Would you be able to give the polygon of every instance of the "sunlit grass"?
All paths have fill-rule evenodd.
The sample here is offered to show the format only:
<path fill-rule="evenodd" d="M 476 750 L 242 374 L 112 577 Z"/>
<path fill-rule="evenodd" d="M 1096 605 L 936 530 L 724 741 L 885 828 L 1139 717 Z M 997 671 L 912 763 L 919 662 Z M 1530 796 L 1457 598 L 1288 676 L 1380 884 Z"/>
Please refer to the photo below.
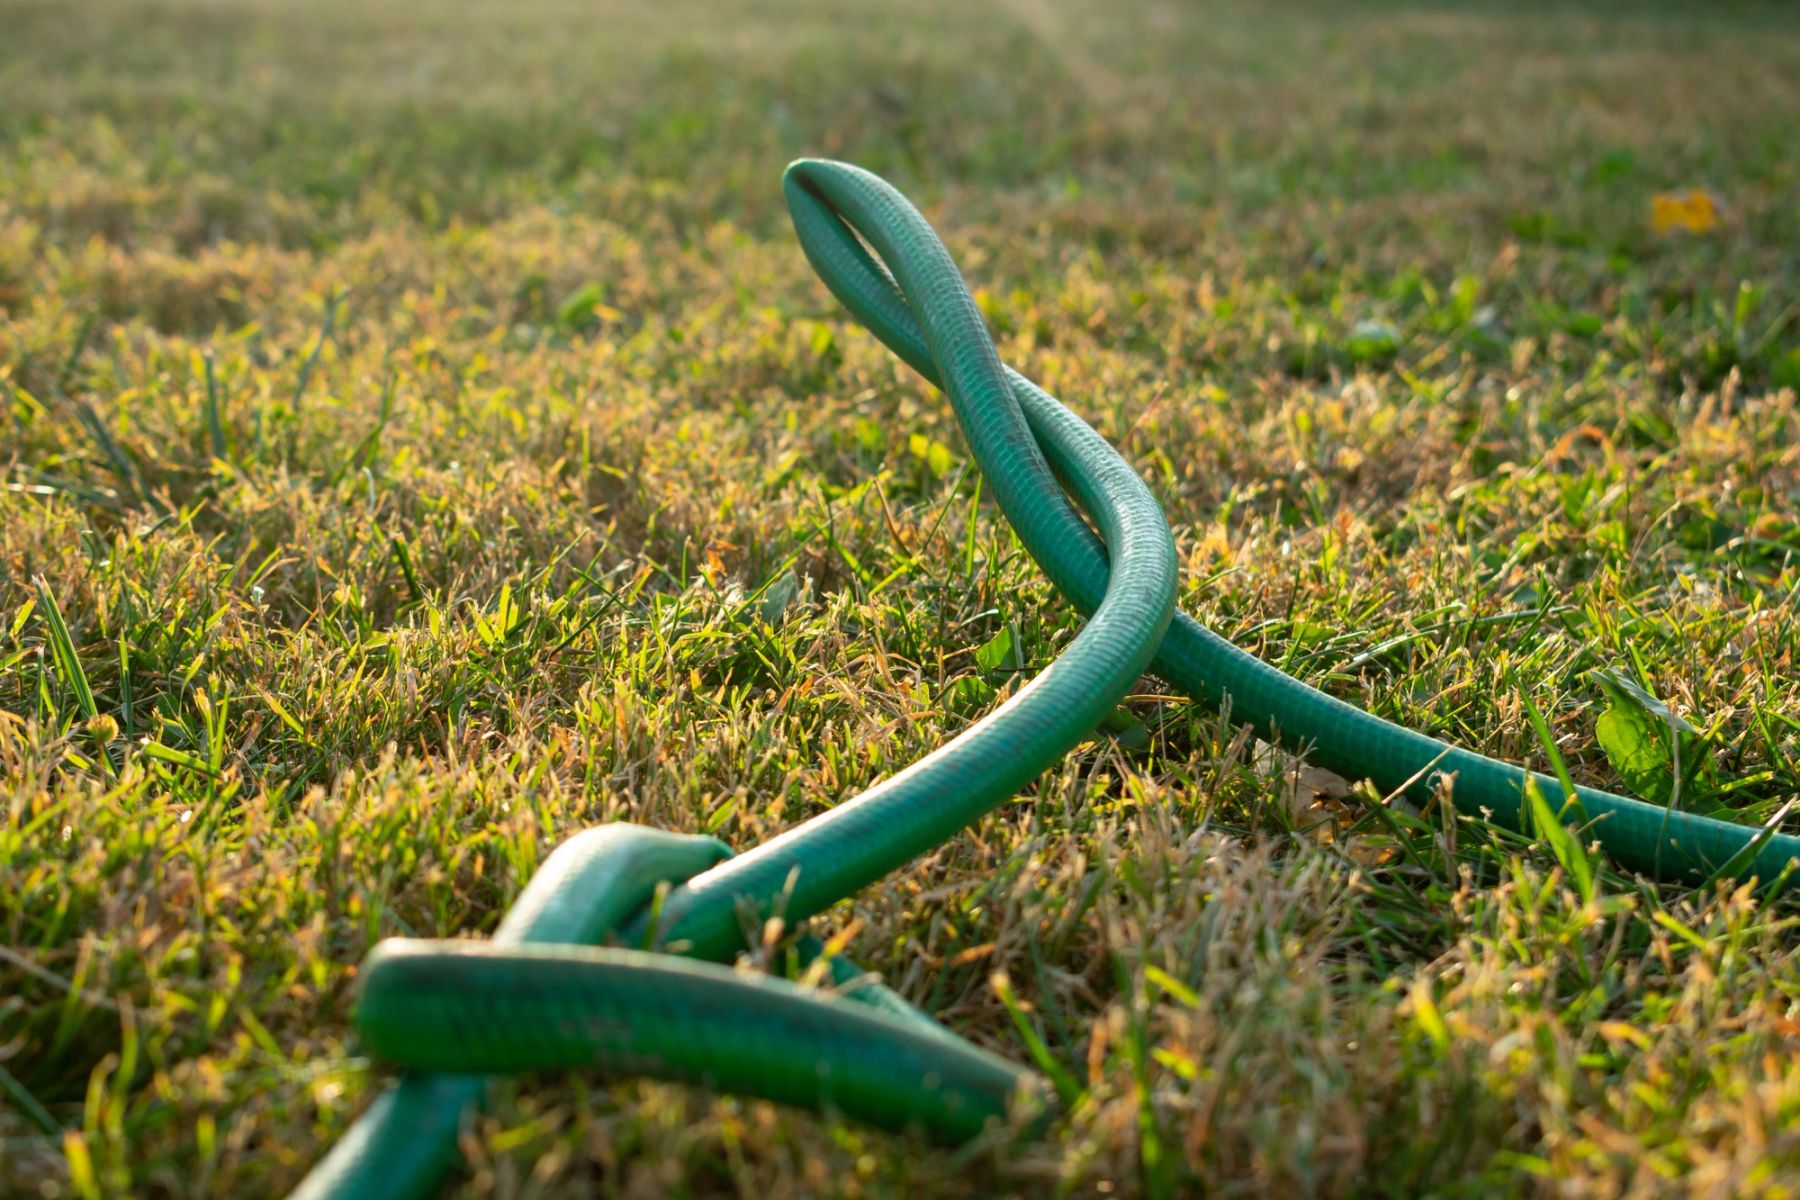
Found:
<path fill-rule="evenodd" d="M 1761 822 L 1800 792 L 1800 524 L 1799 31 L 1782 6 L 1330 6 L 1033 5 L 355 4 L 0 2 L 0 1194 L 279 1195 L 343 1132 L 378 1081 L 346 1030 L 356 962 L 383 935 L 485 935 L 558 838 L 619 818 L 755 844 L 927 753 L 1059 651 L 1078 624 L 979 492 L 947 407 L 842 315 L 808 271 L 780 209 L 780 168 L 803 152 L 849 157 L 886 173 L 923 206 L 965 268 L 1006 359 L 1080 410 L 1144 472 L 1176 529 L 1186 611 L 1289 671 L 1401 723 L 1548 770 L 1533 710 L 1576 780 L 1672 795 L 1626 681 L 1685 720 L 1682 804 Z M 465 1142 L 467 1195 L 1792 1194 L 1800 1189 L 1799 975 L 1789 911 L 1737 894 L 1656 889 L 1596 862 L 1591 900 L 1572 852 L 1373 800 L 1147 683 L 1111 728 L 977 828 L 822 921 L 854 957 L 968 1037 L 1022 1062 L 1041 1041 L 1079 1100 L 1042 1143 L 996 1139 L 963 1155 L 697 1089 L 557 1076 L 515 1080 Z M 1699 187 L 1725 205 L 1709 231 L 1658 233 L 1654 198 Z"/>

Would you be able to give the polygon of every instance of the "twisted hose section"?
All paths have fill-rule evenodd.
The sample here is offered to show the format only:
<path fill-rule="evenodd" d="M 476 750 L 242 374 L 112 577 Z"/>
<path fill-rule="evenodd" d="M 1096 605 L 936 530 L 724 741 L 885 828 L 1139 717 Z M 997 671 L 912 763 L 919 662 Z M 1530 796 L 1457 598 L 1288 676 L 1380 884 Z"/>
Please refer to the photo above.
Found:
<path fill-rule="evenodd" d="M 1730 864 L 1736 877 L 1775 881 L 1800 857 L 1800 839 L 1676 810 L 1583 786 L 1569 799 L 1557 779 L 1483 756 L 1394 724 L 1315 689 L 1248 654 L 1178 611 L 1150 666 L 1150 671 L 1211 709 L 1252 725 L 1261 736 L 1307 756 L 1309 761 L 1352 780 L 1370 779 L 1380 790 L 1427 802 L 1447 779 L 1458 811 L 1522 832 L 1524 784 L 1531 777 L 1547 798 L 1562 798 L 1565 821 L 1581 825 L 1621 866 L 1667 880 L 1704 880 Z M 841 165 L 802 161 L 788 168 L 785 191 L 801 245 L 814 270 L 841 302 L 894 353 L 934 385 L 943 386 L 930 342 L 892 274 L 866 250 L 836 199 Z M 1045 574 L 1083 611 L 1092 611 L 1109 579 L 1108 547 L 1082 522 L 1073 505 L 1092 514 L 1086 472 L 1105 444 L 1081 418 L 1011 367 L 1002 370 L 1035 440 L 1074 500 L 1052 488 L 1031 497 L 1038 521 L 1057 527 L 1058 537 L 1026 544 Z"/>
<path fill-rule="evenodd" d="M 816 1110 L 828 1108 L 865 1123 L 896 1131 L 916 1128 L 941 1142 L 966 1142 L 1034 1092 L 1030 1074 L 987 1051 L 864 1004 L 820 998 L 819 992 L 776 978 L 668 955 L 627 950 L 388 939 L 368 959 L 356 1023 L 366 1050 L 387 1061 L 427 1070 L 503 1072 L 586 1066 L 613 1076 L 643 1075 L 700 1084 Z"/>
<path fill-rule="evenodd" d="M 701 1080 L 772 1099 L 834 1108 L 869 1122 L 961 1141 L 1010 1108 L 1027 1120 L 1045 1106 L 1034 1076 L 956 1038 L 883 987 L 852 991 L 853 1004 L 709 966 L 632 953 L 412 944 L 377 950 L 366 965 L 357 1012 L 359 1036 L 375 1055 L 403 1068 L 468 1073 L 561 1063 Z M 656 907 L 638 904 L 619 932 L 626 945 L 663 944 L 712 962 L 732 958 L 771 914 L 799 923 L 941 843 L 1011 796 L 1089 735 L 1139 679 L 1172 617 L 1175 577 L 1173 538 L 1152 495 L 1128 465 L 1096 435 L 1083 445 L 1072 484 L 1110 553 L 1110 575 L 1094 591 L 1090 618 L 1062 655 L 991 713 L 925 759 L 734 860 L 734 870 L 668 871 L 680 884 Z M 818 164 L 815 182 L 885 261 L 895 294 L 909 309 L 976 460 L 1023 542 L 1040 558 L 1075 531 L 1094 536 L 1069 506 L 1019 407 L 973 299 L 946 250 L 918 212 L 884 180 L 843 164 Z M 434 1121 L 423 1141 L 443 1142 L 480 1085 L 430 1075 L 392 1103 L 385 1097 L 303 1185 L 302 1195 L 424 1195 L 448 1155 L 407 1145 L 422 1111 Z M 520 900 L 551 922 L 560 888 L 578 888 L 600 871 L 597 861 Z M 595 932 L 595 921 L 566 921 L 570 944 Z M 407 1155 L 421 1164 L 402 1181 L 386 1167 Z"/>
<path fill-rule="evenodd" d="M 1089 734 L 1145 670 L 1339 774 L 1427 800 L 1447 781 L 1458 810 L 1522 831 L 1526 781 L 1563 800 L 1562 813 L 1627 868 L 1681 880 L 1721 873 L 1775 880 L 1800 858 L 1800 839 L 1699 817 L 1584 787 L 1565 798 L 1558 782 L 1403 729 L 1286 676 L 1174 611 L 1174 547 L 1148 488 L 1108 444 L 1056 399 L 1001 363 L 956 266 L 924 220 L 885 180 L 846 164 L 804 159 L 789 166 L 783 187 L 804 253 L 833 293 L 894 352 L 948 396 L 989 488 L 1033 558 L 1090 619 L 1064 653 L 990 715 L 917 764 L 735 859 L 720 843 L 613 825 L 577 836 L 544 865 L 490 944 L 385 941 L 366 962 L 356 1018 L 364 1046 L 379 1059 L 413 1070 L 381 1097 L 296 1192 L 296 1196 L 425 1196 L 452 1157 L 459 1121 L 484 1092 L 484 1073 L 571 1066 L 692 1081 L 962 1141 L 1003 1115 L 1042 1116 L 1047 1096 L 1031 1074 L 957 1038 L 884 987 L 863 986 L 846 999 L 721 967 L 772 914 L 798 923 L 936 846 L 1015 793 Z M 582 948 L 616 928 L 627 946 L 667 946 L 702 962 L 635 950 Z M 841 984 L 858 972 L 836 959 L 831 974 Z M 659 904 L 646 903 L 661 882 L 676 883 Z"/>
<path fill-rule="evenodd" d="M 1097 537 L 1069 503 L 1024 416 L 977 307 L 953 261 L 924 218 L 885 180 L 849 164 L 804 160 L 789 167 L 784 186 L 797 231 L 810 257 L 821 236 L 834 235 L 882 279 L 894 313 L 903 313 L 919 360 L 949 399 L 986 483 L 1028 551 L 1056 578 L 1059 546 L 1078 537 L 1110 550 L 1110 570 L 1087 584 L 1090 619 L 1065 652 L 994 712 L 947 745 L 869 791 L 675 888 L 664 907 L 661 937 L 699 958 L 731 955 L 742 942 L 744 907 L 759 918 L 778 904 L 789 922 L 809 917 L 946 840 L 1029 782 L 1092 732 L 1142 674 L 1173 613 L 1174 551 L 1168 524 L 1146 486 L 1116 452 L 1095 434 L 1070 444 L 1064 475 L 1098 530 Z M 627 941 L 647 929 L 642 921 L 629 927 Z M 861 235 L 883 266 L 855 240 Z"/>
<path fill-rule="evenodd" d="M 564 841 L 541 865 L 495 932 L 493 945 L 590 943 L 601 939 L 631 913 L 643 908 L 661 882 L 685 879 L 731 854 L 722 841 L 620 824 L 588 829 Z M 444 1171 L 456 1162 L 456 1145 L 464 1115 L 484 1100 L 489 1080 L 465 1067 L 451 1074 L 407 1073 L 385 1090 L 292 1192 L 292 1200 L 373 1200 L 430 1195 Z"/>

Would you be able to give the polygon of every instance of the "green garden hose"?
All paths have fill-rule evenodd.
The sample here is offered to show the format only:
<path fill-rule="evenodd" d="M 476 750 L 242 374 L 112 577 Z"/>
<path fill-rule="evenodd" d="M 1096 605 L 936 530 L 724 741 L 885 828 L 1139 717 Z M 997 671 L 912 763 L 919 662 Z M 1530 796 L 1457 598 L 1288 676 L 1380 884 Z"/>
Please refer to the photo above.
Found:
<path fill-rule="evenodd" d="M 1520 831 L 1528 777 L 1550 798 L 1564 797 L 1559 783 L 1395 726 L 1282 674 L 1174 611 L 1174 549 L 1166 522 L 1145 485 L 1104 440 L 1058 401 L 1001 363 L 951 257 L 919 213 L 884 180 L 851 165 L 805 159 L 789 167 L 783 186 L 806 257 L 836 296 L 893 351 L 948 395 L 987 485 L 1033 558 L 1090 619 L 1065 653 L 986 718 L 920 762 L 765 844 L 731 858 L 720 843 L 615 825 L 576 836 L 544 864 L 490 943 L 390 941 L 377 948 L 362 970 L 356 1028 L 372 1056 L 407 1070 L 302 1184 L 299 1197 L 426 1195 L 452 1156 L 459 1123 L 484 1092 L 483 1074 L 570 1066 L 696 1082 L 962 1142 L 999 1118 L 1042 1120 L 1049 1098 L 1035 1076 L 959 1039 L 879 984 L 848 991 L 848 999 L 724 966 L 772 914 L 794 926 L 932 848 L 1014 794 L 1092 732 L 1146 670 L 1336 773 L 1426 800 L 1446 781 L 1459 811 Z M 1720 872 L 1771 881 L 1800 857 L 1800 840 L 1579 787 L 1560 811 L 1628 869 L 1689 881 Z M 852 981 L 855 968 L 832 960 L 835 982 Z M 585 947 L 614 933 L 627 949 Z"/>
<path fill-rule="evenodd" d="M 521 943 L 578 944 L 597 941 L 646 900 L 665 881 L 682 880 L 730 855 L 729 848 L 716 839 L 675 834 L 627 825 L 609 825 L 587 830 L 566 840 L 546 859 L 504 918 L 491 943 L 497 945 Z M 292 1200 L 324 1200 L 328 1197 L 428 1195 L 453 1158 L 462 1115 L 482 1099 L 488 1082 L 481 1075 L 465 1074 L 409 1075 L 382 1093 L 294 1192 Z"/>

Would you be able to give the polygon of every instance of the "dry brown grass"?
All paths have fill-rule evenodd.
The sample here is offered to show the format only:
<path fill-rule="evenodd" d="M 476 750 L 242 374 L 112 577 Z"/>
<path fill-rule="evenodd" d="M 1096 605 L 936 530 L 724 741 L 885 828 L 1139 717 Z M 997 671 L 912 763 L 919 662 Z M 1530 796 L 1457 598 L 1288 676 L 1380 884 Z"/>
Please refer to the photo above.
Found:
<path fill-rule="evenodd" d="M 1001 9 L 967 5 L 455 4 L 0 2 L 0 795 L 1 1193 L 24 1195 L 278 1195 L 344 1130 L 378 1079 L 346 1032 L 354 963 L 382 935 L 485 933 L 553 842 L 586 824 L 627 818 L 753 844 L 941 744 L 996 695 L 972 652 L 1010 620 L 1040 666 L 1076 624 L 972 485 L 947 409 L 833 308 L 784 228 L 779 170 L 801 152 L 856 158 L 918 197 L 970 276 L 1006 359 L 1070 401 L 1145 471 L 1177 530 L 1187 611 L 1301 676 L 1406 724 L 1541 766 L 1522 697 L 1544 712 L 1578 777 L 1620 786 L 1594 735 L 1596 666 L 1631 672 L 1707 734 L 1696 802 L 1760 820 L 1800 790 L 1797 589 L 1800 31 L 1781 6 L 1038 4 L 1082 50 L 1075 67 Z M 464 1195 L 1795 1195 L 1799 962 L 1787 909 L 1613 877 L 1584 905 L 1542 853 L 1492 831 L 1344 794 L 1296 797 L 1288 760 L 1147 683 L 1119 737 L 1099 737 L 1006 808 L 828 920 L 859 960 L 964 1034 L 1021 1061 L 1028 1053 L 992 983 L 1002 970 L 1086 1098 L 1040 1143 L 1001 1136 L 961 1154 L 691 1088 L 558 1077 L 515 1080 L 468 1139 Z M 1647 224 L 1656 190 L 1714 187 L 1732 210 L 1712 235 L 1658 239 Z M 65 613 L 101 718 L 88 720 L 44 622 L 38 578 Z M 792 574 L 794 600 L 765 611 L 757 589 Z"/>

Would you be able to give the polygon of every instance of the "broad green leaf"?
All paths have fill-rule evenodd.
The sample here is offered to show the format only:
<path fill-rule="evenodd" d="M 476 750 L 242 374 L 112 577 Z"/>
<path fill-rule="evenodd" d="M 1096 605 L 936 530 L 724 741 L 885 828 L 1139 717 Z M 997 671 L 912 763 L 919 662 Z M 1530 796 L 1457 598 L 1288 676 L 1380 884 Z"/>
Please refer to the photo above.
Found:
<path fill-rule="evenodd" d="M 1613 768 L 1631 791 L 1650 802 L 1666 805 L 1673 793 L 1673 740 L 1666 726 L 1658 724 L 1641 709 L 1628 703 L 1615 702 L 1596 722 L 1596 738 Z"/>
<path fill-rule="evenodd" d="M 1606 669 L 1598 669 L 1590 673 L 1616 700 L 1623 698 L 1630 701 L 1684 735 L 1698 735 L 1698 731 L 1686 720 L 1624 673 Z"/>
<path fill-rule="evenodd" d="M 981 708 L 991 702 L 995 694 L 994 688 L 982 679 L 968 674 L 953 681 L 944 693 L 946 705 L 951 711 L 968 712 Z"/>
<path fill-rule="evenodd" d="M 1692 780 L 1699 757 L 1700 738 L 1694 727 L 1635 682 L 1619 672 L 1593 671 L 1594 678 L 1607 690 L 1612 704 L 1596 723 L 1596 737 L 1612 766 L 1629 788 L 1647 801 L 1668 805 L 1673 795 L 1678 750 L 1683 781 Z"/>
<path fill-rule="evenodd" d="M 1317 622 L 1301 619 L 1296 619 L 1290 623 L 1289 632 L 1290 642 L 1309 647 L 1323 643 L 1335 636 L 1337 632 L 1333 627 Z"/>
<path fill-rule="evenodd" d="M 1399 335 L 1393 326 L 1378 320 L 1365 320 L 1357 324 L 1351 331 L 1345 342 L 1345 349 L 1351 361 L 1359 365 L 1387 363 L 1397 355 L 1399 347 Z"/>
<path fill-rule="evenodd" d="M 604 294 L 601 284 L 589 283 L 569 294 L 558 307 L 557 321 L 566 328 L 575 328 L 584 323 L 601 308 Z"/>
<path fill-rule="evenodd" d="M 1008 622 L 998 633 L 975 651 L 976 662 L 986 671 L 1015 671 L 1023 668 L 1023 663 L 1017 643 L 1018 637 L 1015 623 Z"/>
<path fill-rule="evenodd" d="M 778 624 L 800 591 L 799 581 L 792 570 L 784 572 L 764 590 L 759 603 L 759 613 L 763 620 L 770 624 Z"/>
<path fill-rule="evenodd" d="M 911 434 L 908 440 L 909 450 L 913 457 L 923 462 L 934 476 L 942 476 L 950 472 L 956 462 L 956 456 L 947 446 L 940 442 L 929 439 L 921 434 Z"/>
<path fill-rule="evenodd" d="M 1109 735 L 1122 750 L 1135 751 L 1147 749 L 1150 744 L 1150 734 L 1147 725 L 1128 708 L 1122 705 L 1117 707 L 1101 721 L 1098 727 L 1099 731 Z"/>

